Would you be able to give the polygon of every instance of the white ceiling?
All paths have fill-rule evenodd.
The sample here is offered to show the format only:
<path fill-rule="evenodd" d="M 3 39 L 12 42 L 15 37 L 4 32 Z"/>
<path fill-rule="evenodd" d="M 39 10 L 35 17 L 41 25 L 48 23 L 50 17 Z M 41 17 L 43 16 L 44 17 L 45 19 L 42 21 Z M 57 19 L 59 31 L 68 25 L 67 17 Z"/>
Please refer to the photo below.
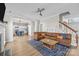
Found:
<path fill-rule="evenodd" d="M 71 13 L 69 17 L 79 17 L 79 3 L 6 3 L 6 15 L 10 15 L 18 17 L 22 17 L 27 18 L 27 17 L 33 19 L 31 18 L 36 19 L 44 19 L 49 17 L 52 16 L 52 17 L 61 13 L 68 11 Z M 42 12 L 43 16 L 40 16 L 37 12 L 36 14 L 37 8 L 45 8 L 45 11 Z"/>

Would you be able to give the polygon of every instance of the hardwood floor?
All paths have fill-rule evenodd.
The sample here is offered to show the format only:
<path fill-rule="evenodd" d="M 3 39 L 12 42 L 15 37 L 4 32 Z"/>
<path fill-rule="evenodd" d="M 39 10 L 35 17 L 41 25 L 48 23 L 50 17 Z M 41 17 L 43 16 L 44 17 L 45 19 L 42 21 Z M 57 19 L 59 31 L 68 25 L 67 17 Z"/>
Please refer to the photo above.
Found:
<path fill-rule="evenodd" d="M 6 44 L 5 48 L 9 48 L 10 49 L 13 56 L 41 56 L 40 52 L 38 51 L 29 44 L 28 41 L 29 39 L 27 35 L 23 35 L 25 36 L 18 36 L 20 37 L 16 36 L 14 38 L 14 42 L 8 43 Z"/>
<path fill-rule="evenodd" d="M 74 48 L 70 49 L 68 56 L 79 56 L 79 46 L 76 48 Z"/>

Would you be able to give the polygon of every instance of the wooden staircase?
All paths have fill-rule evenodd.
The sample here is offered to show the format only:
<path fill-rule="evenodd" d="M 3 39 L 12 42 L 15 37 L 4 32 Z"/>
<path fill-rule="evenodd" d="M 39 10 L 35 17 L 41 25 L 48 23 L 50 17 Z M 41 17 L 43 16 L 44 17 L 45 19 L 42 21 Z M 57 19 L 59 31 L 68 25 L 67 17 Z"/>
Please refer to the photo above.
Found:
<path fill-rule="evenodd" d="M 76 49 L 78 46 L 78 37 L 77 30 L 76 30 L 70 26 L 68 26 L 70 25 L 63 22 L 59 21 L 59 23 L 70 30 L 75 33 L 75 37 L 74 41 L 76 41 Z"/>

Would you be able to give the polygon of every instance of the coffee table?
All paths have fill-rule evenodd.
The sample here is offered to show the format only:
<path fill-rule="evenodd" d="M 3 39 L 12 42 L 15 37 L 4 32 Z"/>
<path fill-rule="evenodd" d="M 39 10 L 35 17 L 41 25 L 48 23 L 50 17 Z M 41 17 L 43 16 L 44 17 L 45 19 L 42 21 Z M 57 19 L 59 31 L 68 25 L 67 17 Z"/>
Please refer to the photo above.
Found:
<path fill-rule="evenodd" d="M 40 40 L 43 44 L 43 46 L 47 47 L 47 48 L 51 49 L 55 48 L 57 43 L 59 42 L 51 39 L 45 39 L 47 38 Z"/>

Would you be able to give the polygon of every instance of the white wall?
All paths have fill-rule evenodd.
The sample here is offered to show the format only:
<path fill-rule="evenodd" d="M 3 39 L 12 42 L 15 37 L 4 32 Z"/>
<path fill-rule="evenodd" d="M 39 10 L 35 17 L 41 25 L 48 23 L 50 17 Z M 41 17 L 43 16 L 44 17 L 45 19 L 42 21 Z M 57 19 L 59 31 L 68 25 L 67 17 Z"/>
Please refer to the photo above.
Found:
<path fill-rule="evenodd" d="M 6 42 L 12 42 L 13 40 L 13 21 L 11 20 L 9 20 L 8 23 L 7 23 L 5 28 L 6 32 L 5 31 L 6 37 Z"/>
<path fill-rule="evenodd" d="M 48 18 L 50 19 L 46 19 L 42 21 L 41 20 L 41 24 L 43 24 L 43 31 L 46 32 L 60 32 L 59 27 L 59 16 L 57 15 L 53 17 Z"/>
<path fill-rule="evenodd" d="M 79 22 L 73 22 L 68 25 L 72 26 L 76 31 L 77 29 L 78 33 L 79 35 L 79 29 L 78 25 L 79 27 Z"/>
<path fill-rule="evenodd" d="M 69 24 L 71 26 L 78 31 L 78 32 L 77 32 L 79 38 L 79 27 L 77 26 L 79 26 L 79 22 L 73 22 Z M 79 44 L 79 39 L 78 37 L 78 46 Z M 75 33 L 74 35 L 76 36 Z M 74 38 L 73 40 L 75 40 Z M 72 35 L 72 37 L 73 37 L 73 36 Z"/>
<path fill-rule="evenodd" d="M 4 48 L 5 40 L 5 24 L 0 22 L 0 30 L 1 40 L 0 44 L 1 42 L 1 48 L 0 46 L 1 51 L 0 52 L 3 52 Z"/>
<path fill-rule="evenodd" d="M 33 21 L 29 23 L 28 26 L 28 30 L 29 40 L 33 39 L 33 37 L 35 30 L 35 26 L 33 25 L 35 25 Z"/>
<path fill-rule="evenodd" d="M 40 20 L 37 20 L 33 22 L 35 23 L 34 25 L 35 27 L 34 26 L 35 30 L 34 32 L 39 32 L 40 30 Z"/>

